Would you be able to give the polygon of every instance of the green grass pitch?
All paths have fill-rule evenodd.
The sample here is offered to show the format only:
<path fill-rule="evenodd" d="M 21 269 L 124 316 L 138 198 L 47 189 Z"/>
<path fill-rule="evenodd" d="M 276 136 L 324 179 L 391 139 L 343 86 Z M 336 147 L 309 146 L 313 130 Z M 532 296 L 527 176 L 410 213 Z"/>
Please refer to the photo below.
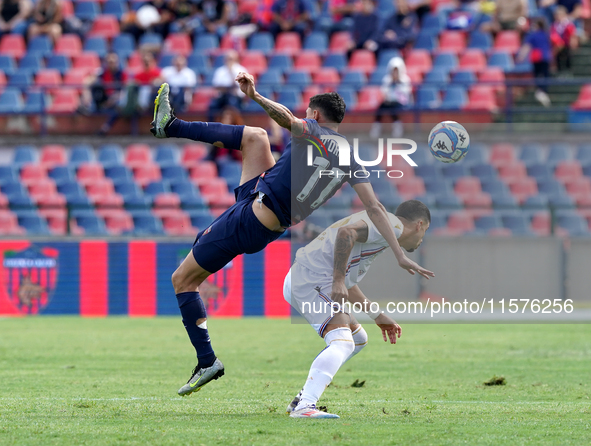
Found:
<path fill-rule="evenodd" d="M 0 319 L 0 445 L 234 445 L 330 444 L 487 445 L 578 445 L 591 444 L 591 325 L 435 325 L 402 323 L 404 333 L 397 346 L 384 344 L 377 328 L 365 324 L 371 340 L 365 350 L 342 368 L 320 402 L 342 417 L 338 420 L 306 420 L 289 418 L 283 411 L 305 380 L 310 363 L 324 345 L 309 326 L 291 324 L 289 320 L 242 319 L 210 320 L 210 331 L 216 352 L 226 365 L 226 375 L 187 398 L 177 397 L 176 390 L 187 380 L 194 365 L 194 355 L 179 318 L 134 319 L 122 318 L 90 319 L 59 317 Z M 495 375 L 507 378 L 504 386 L 486 386 L 482 383 Z M 350 387 L 356 379 L 367 381 L 362 388 Z"/>

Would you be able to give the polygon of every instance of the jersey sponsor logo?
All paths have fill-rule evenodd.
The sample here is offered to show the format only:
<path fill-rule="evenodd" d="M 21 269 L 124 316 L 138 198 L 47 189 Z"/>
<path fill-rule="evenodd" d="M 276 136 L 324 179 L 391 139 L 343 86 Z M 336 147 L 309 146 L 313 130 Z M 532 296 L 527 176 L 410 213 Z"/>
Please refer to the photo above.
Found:
<path fill-rule="evenodd" d="M 57 283 L 58 250 L 50 248 L 32 246 L 20 251 L 5 251 L 3 263 L 3 278 L 9 298 L 22 314 L 37 314 L 47 307 Z"/>

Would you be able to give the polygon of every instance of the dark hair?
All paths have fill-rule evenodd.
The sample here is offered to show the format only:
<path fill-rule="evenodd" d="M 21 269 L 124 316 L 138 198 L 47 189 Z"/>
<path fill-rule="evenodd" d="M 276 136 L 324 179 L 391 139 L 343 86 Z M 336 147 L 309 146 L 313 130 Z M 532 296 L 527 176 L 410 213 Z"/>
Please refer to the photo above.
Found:
<path fill-rule="evenodd" d="M 430 212 L 427 206 L 423 203 L 417 200 L 409 200 L 400 204 L 397 208 L 395 212 L 395 216 L 404 218 L 409 221 L 415 221 L 421 219 L 426 222 L 430 224 L 431 220 Z"/>
<path fill-rule="evenodd" d="M 532 23 L 532 28 L 534 27 L 538 30 L 542 31 L 547 32 L 548 27 L 546 19 L 542 17 L 534 17 Z"/>
<path fill-rule="evenodd" d="M 343 99 L 337 92 L 333 92 L 315 95 L 311 97 L 309 103 L 309 108 L 318 110 L 328 122 L 341 123 L 344 118 L 346 107 L 345 101 Z"/>

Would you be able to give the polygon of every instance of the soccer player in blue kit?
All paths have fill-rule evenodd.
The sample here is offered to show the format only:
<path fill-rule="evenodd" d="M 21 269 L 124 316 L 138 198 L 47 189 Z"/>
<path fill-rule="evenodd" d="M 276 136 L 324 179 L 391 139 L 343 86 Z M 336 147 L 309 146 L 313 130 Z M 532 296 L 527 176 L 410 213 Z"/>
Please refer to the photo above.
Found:
<path fill-rule="evenodd" d="M 155 108 L 151 131 L 158 138 L 185 138 L 241 151 L 243 159 L 242 172 L 239 187 L 235 189 L 236 203 L 216 219 L 212 224 L 197 235 L 192 250 L 173 274 L 172 281 L 185 328 L 197 354 L 198 362 L 189 381 L 177 392 L 183 396 L 199 390 L 206 384 L 224 374 L 224 367 L 213 351 L 207 329 L 207 319 L 205 307 L 199 295 L 199 286 L 208 276 L 220 270 L 235 257 L 241 254 L 259 252 L 276 239 L 290 226 L 303 220 L 336 193 L 346 180 L 351 184 L 360 198 L 371 220 L 392 249 L 400 266 L 413 274 L 418 273 L 427 278 L 434 275 L 408 258 L 400 247 L 385 210 L 376 197 L 366 175 L 355 176 L 355 172 L 365 170 L 351 158 L 351 166 L 340 166 L 339 180 L 328 176 L 319 176 L 317 166 L 307 166 L 307 153 L 308 137 L 319 141 L 323 135 L 343 136 L 338 133 L 339 125 L 344 117 L 346 106 L 342 98 L 335 92 L 313 96 L 310 100 L 305 119 L 296 118 L 288 108 L 260 95 L 256 90 L 253 75 L 242 72 L 235 78 L 241 90 L 260 105 L 272 119 L 292 133 L 292 141 L 277 162 L 273 159 L 266 131 L 260 128 L 203 122 L 186 122 L 176 118 L 170 105 L 168 84 L 162 84 L 155 100 Z M 338 165 L 339 154 L 325 151 L 320 165 L 326 170 Z"/>

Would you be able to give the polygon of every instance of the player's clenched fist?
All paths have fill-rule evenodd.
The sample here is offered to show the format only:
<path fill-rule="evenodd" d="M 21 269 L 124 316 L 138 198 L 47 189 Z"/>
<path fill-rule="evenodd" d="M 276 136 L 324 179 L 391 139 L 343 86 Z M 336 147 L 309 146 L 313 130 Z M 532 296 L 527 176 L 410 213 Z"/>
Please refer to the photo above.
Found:
<path fill-rule="evenodd" d="M 251 74 L 244 72 L 239 72 L 235 79 L 243 93 L 252 99 L 255 95 L 256 91 L 254 83 L 254 78 Z"/>

